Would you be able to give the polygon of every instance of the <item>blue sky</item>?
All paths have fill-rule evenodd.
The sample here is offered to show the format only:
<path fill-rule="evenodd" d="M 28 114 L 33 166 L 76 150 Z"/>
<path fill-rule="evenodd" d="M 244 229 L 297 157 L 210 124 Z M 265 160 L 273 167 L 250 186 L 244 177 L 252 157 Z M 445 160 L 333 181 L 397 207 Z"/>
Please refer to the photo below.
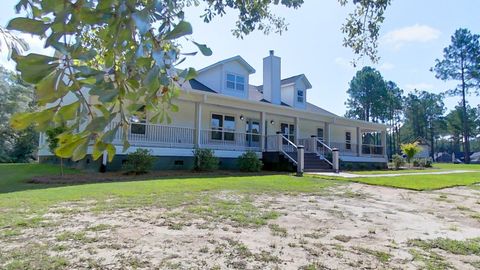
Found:
<path fill-rule="evenodd" d="M 224 17 L 215 19 L 212 23 L 206 24 L 199 18 L 202 8 L 189 8 L 186 13 L 186 19 L 193 24 L 194 33 L 192 38 L 198 42 L 207 44 L 213 51 L 213 55 L 209 57 L 199 55 L 189 58 L 185 64 L 199 69 L 217 61 L 239 54 L 258 71 L 250 79 L 252 84 L 262 84 L 262 58 L 266 56 L 269 50 L 275 50 L 275 54 L 282 57 L 282 78 L 302 73 L 306 74 L 313 86 L 308 95 L 308 101 L 341 115 L 346 111 L 344 103 L 347 98 L 348 83 L 362 65 L 372 65 L 366 58 L 356 69 L 348 63 L 354 57 L 349 49 L 342 47 L 342 35 L 340 28 L 349 9 L 341 7 L 336 0 L 308 1 L 298 10 L 279 8 L 273 9 L 277 14 L 284 17 L 289 24 L 288 31 L 281 35 L 271 34 L 267 36 L 257 31 L 241 40 L 231 36 L 231 30 L 234 25 L 236 13 L 231 11 Z M 385 79 L 395 81 L 406 93 L 416 88 L 438 93 L 453 87 L 456 83 L 437 80 L 429 70 L 434 64 L 435 59 L 442 57 L 442 51 L 450 42 L 450 38 L 456 29 L 461 27 L 470 29 L 473 33 L 480 33 L 478 14 L 480 10 L 480 1 L 471 0 L 440 1 L 436 0 L 392 0 L 392 4 L 386 13 L 386 19 L 382 27 L 379 51 L 381 59 L 375 67 L 380 70 Z M 3 7 L 0 11 L 0 24 L 5 25 L 15 15 L 13 7 L 17 1 L 11 0 L 3 0 Z M 41 51 L 43 47 L 40 40 L 26 36 L 33 51 Z M 458 96 L 446 99 L 446 104 L 450 109 L 459 102 Z M 480 98 L 472 95 L 468 97 L 469 104 L 476 106 L 480 103 Z M 0 63 L 13 69 L 13 63 L 8 63 L 3 56 Z M 195 49 L 189 45 L 185 45 L 185 50 Z"/>

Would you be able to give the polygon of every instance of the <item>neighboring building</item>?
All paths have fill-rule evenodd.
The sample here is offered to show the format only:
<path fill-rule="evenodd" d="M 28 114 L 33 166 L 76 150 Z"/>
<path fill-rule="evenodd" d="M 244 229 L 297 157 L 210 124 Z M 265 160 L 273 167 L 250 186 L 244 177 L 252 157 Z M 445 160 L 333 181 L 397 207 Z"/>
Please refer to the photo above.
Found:
<path fill-rule="evenodd" d="M 216 156 L 220 158 L 222 167 L 229 168 L 235 167 L 237 157 L 247 150 L 255 151 L 270 168 L 278 168 L 282 160 L 295 166 L 297 158 L 295 151 L 296 145 L 305 145 L 305 169 L 315 170 L 324 169 L 328 162 L 322 162 L 329 155 L 326 147 L 322 143 L 338 149 L 342 163 L 360 163 L 386 167 L 387 159 L 385 151 L 386 135 L 386 125 L 349 119 L 331 113 L 307 101 L 312 86 L 306 76 L 302 74 L 281 80 L 281 59 L 272 52 L 263 59 L 263 85 L 255 86 L 250 84 L 250 75 L 256 71 L 242 57 L 236 56 L 213 64 L 199 70 L 197 78 L 184 84 L 181 95 L 174 102 L 179 105 L 179 112 L 171 112 L 172 125 L 150 123 L 148 112 L 146 119 L 131 125 L 129 139 L 131 146 L 126 153 L 122 153 L 120 133 L 113 143 L 118 144 L 117 154 L 108 169 L 118 169 L 125 158 L 125 154 L 134 151 L 138 148 L 148 148 L 157 158 L 156 169 L 174 169 L 191 168 L 193 163 L 192 148 L 197 147 L 214 149 Z M 40 160 L 48 160 L 51 154 L 45 146 L 45 139 L 41 136 Z M 92 163 L 89 157 L 83 163 Z"/>
<path fill-rule="evenodd" d="M 480 152 L 474 152 L 470 157 L 470 161 L 471 163 L 480 164 Z"/>
<path fill-rule="evenodd" d="M 413 143 L 417 143 L 417 144 L 421 149 L 422 150 L 413 157 L 417 158 L 426 158 L 430 157 L 431 149 L 430 143 L 426 140 L 424 138 L 418 137 L 417 139 L 412 142 Z"/>

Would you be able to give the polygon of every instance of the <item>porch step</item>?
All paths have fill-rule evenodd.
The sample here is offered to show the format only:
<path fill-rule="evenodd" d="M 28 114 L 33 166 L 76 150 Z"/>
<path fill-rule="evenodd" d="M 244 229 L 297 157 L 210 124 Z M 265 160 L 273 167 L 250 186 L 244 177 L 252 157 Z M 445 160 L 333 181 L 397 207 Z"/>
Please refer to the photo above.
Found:
<path fill-rule="evenodd" d="M 313 172 L 330 171 L 332 170 L 332 166 L 324 160 L 319 157 L 316 153 L 305 153 L 304 156 L 304 171 L 307 172 Z M 296 160 L 297 160 L 297 153 L 295 152 L 288 152 L 287 154 Z"/>

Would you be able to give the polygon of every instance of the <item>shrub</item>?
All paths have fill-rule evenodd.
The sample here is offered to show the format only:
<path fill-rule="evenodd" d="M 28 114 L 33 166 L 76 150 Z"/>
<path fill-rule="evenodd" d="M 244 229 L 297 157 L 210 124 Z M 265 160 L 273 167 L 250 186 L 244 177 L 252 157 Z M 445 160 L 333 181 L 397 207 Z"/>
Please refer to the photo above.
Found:
<path fill-rule="evenodd" d="M 219 162 L 218 158 L 214 156 L 214 151 L 210 149 L 205 149 L 195 148 L 193 152 L 194 154 L 194 169 L 198 171 L 212 171 L 218 169 L 219 163 Z"/>
<path fill-rule="evenodd" d="M 128 154 L 127 157 L 126 163 L 123 165 L 123 169 L 128 173 L 137 174 L 143 174 L 148 172 L 152 168 L 153 164 L 155 158 L 151 155 L 149 150 L 140 148 L 133 152 Z"/>
<path fill-rule="evenodd" d="M 401 147 L 402 152 L 407 156 L 407 162 L 410 163 L 415 155 L 421 151 L 420 145 L 419 147 L 416 141 L 415 143 L 402 144 Z"/>
<path fill-rule="evenodd" d="M 395 170 L 399 170 L 400 168 L 401 167 L 405 165 L 405 159 L 400 155 L 396 154 L 392 156 L 392 160 Z"/>
<path fill-rule="evenodd" d="M 257 154 L 253 151 L 247 151 L 238 158 L 238 165 L 241 171 L 252 172 L 258 172 L 262 169 L 263 165 L 262 161 L 258 158 Z"/>
<path fill-rule="evenodd" d="M 418 158 L 413 160 L 413 162 L 412 162 L 414 167 L 428 168 L 432 167 L 433 163 L 433 161 L 431 157 L 427 158 Z"/>

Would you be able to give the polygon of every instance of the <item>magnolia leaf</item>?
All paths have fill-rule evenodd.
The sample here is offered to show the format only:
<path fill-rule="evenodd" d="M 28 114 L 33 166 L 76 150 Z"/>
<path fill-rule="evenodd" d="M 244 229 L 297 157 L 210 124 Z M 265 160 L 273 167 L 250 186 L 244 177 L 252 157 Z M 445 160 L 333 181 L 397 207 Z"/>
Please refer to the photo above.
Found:
<path fill-rule="evenodd" d="M 111 143 L 114 140 L 117 133 L 119 129 L 119 125 L 116 126 L 116 127 L 106 132 L 105 133 L 102 137 L 102 141 L 107 143 Z"/>
<path fill-rule="evenodd" d="M 7 26 L 7 29 L 11 30 L 15 30 L 19 31 L 36 35 L 43 35 L 48 28 L 50 27 L 49 24 L 46 24 L 42 21 L 26 18 L 19 17 L 11 20 L 10 21 Z"/>
<path fill-rule="evenodd" d="M 17 64 L 16 69 L 21 72 L 22 77 L 25 81 L 30 83 L 35 84 L 39 82 L 44 78 L 53 72 L 58 66 L 57 58 L 46 56 L 44 55 L 31 53 L 26 56 L 21 56 L 14 50 L 12 53 L 12 58 Z"/>
<path fill-rule="evenodd" d="M 94 88 L 90 90 L 90 94 L 98 96 L 100 102 L 110 102 L 114 100 L 118 95 L 119 93 L 118 89 L 112 88 L 108 89 L 104 89 Z"/>
<path fill-rule="evenodd" d="M 42 106 L 43 105 L 53 102 L 62 97 L 68 92 L 68 89 L 63 81 L 59 80 L 59 76 L 63 73 L 59 72 L 53 72 L 49 74 L 40 81 L 35 87 L 35 91 L 38 97 L 38 104 Z"/>
<path fill-rule="evenodd" d="M 78 101 L 71 103 L 72 104 L 62 106 L 58 111 L 56 115 L 56 118 L 59 120 L 56 122 L 65 122 L 69 120 L 74 120 L 77 115 L 78 110 L 80 106 L 80 101 Z"/>
<path fill-rule="evenodd" d="M 183 36 L 192 34 L 192 29 L 191 24 L 185 21 L 180 21 L 170 32 L 166 34 L 164 38 L 167 40 L 177 39 L 178 38 Z"/>
<path fill-rule="evenodd" d="M 15 129 L 19 130 L 23 130 L 30 126 L 34 120 L 35 119 L 31 116 L 35 113 L 17 113 L 12 116 L 10 120 L 10 125 Z"/>
<path fill-rule="evenodd" d="M 97 117 L 93 119 L 92 120 L 87 126 L 85 129 L 85 130 L 93 132 L 100 132 L 104 130 L 107 124 L 107 122 L 105 118 L 103 117 Z"/>
<path fill-rule="evenodd" d="M 106 145 L 106 149 L 108 156 L 108 160 L 110 163 L 113 159 L 116 153 L 116 149 L 114 145 L 110 144 L 108 144 Z"/>
<path fill-rule="evenodd" d="M 212 54 L 212 50 L 204 44 L 200 44 L 194 41 L 192 41 L 199 49 L 201 53 L 205 56 L 211 56 Z"/>
<path fill-rule="evenodd" d="M 183 77 L 185 81 L 188 81 L 195 78 L 197 75 L 197 73 L 195 69 L 193 68 L 187 68 L 189 69 L 185 69 L 182 73 L 181 76 Z"/>
<path fill-rule="evenodd" d="M 77 136 L 73 135 L 75 136 L 58 136 L 59 140 L 59 145 L 55 150 L 55 154 L 60 157 L 65 158 L 73 157 L 74 152 L 77 148 L 78 147 L 82 145 L 86 142 L 88 143 L 88 136 L 82 137 Z M 80 156 L 81 153 L 76 154 Z"/>
<path fill-rule="evenodd" d="M 149 31 L 151 27 L 151 25 L 148 16 L 149 16 L 148 11 L 144 9 L 144 10 L 137 12 L 136 12 L 131 15 L 141 35 L 143 35 Z"/>
<path fill-rule="evenodd" d="M 171 104 L 170 106 L 170 110 L 173 112 L 178 112 L 179 110 L 179 109 L 178 105 L 174 104 Z"/>
<path fill-rule="evenodd" d="M 106 148 L 106 144 L 100 141 L 97 141 L 93 146 L 92 153 L 92 157 L 95 161 L 96 160 L 101 156 L 102 156 L 104 151 Z"/>
<path fill-rule="evenodd" d="M 86 137 L 78 141 L 77 142 L 77 146 L 75 150 L 73 151 L 72 155 L 72 159 L 73 161 L 77 161 L 82 159 L 86 156 L 88 147 L 89 141 L 88 137 Z"/>

